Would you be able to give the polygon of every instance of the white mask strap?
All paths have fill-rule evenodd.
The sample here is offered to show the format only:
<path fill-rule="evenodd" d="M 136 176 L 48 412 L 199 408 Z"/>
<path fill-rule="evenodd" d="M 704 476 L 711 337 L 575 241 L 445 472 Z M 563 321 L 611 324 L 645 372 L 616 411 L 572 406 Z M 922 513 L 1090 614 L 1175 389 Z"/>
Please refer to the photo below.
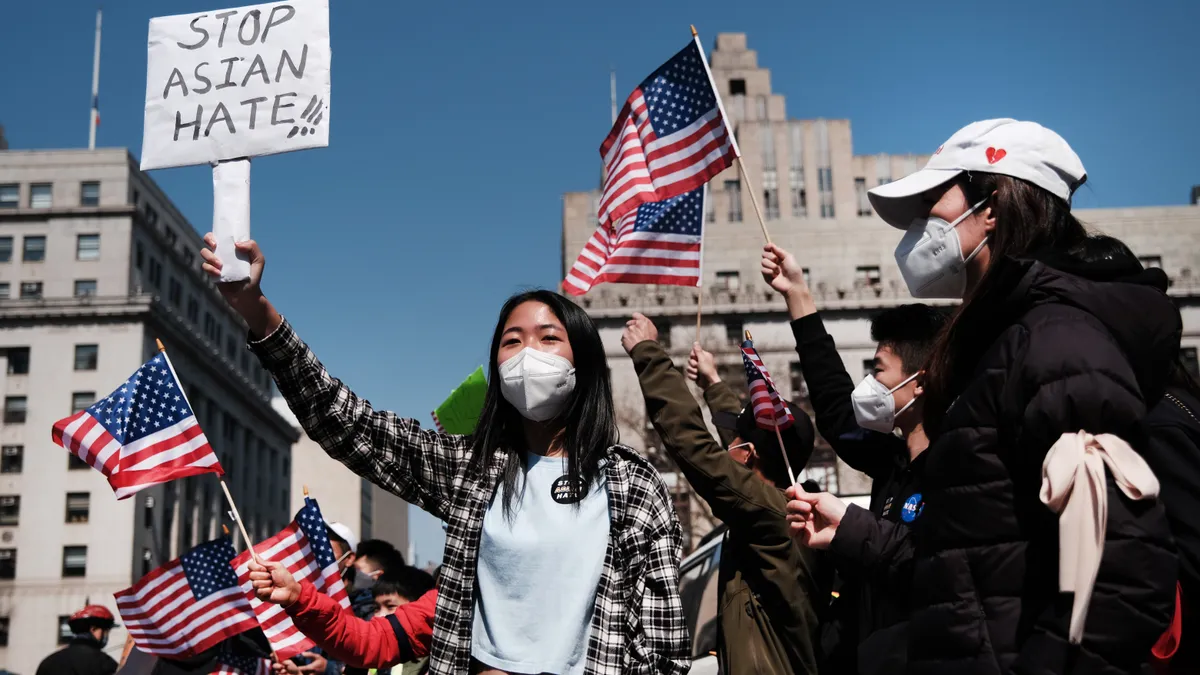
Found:
<path fill-rule="evenodd" d="M 916 378 L 919 373 L 915 373 L 910 376 L 894 387 L 888 390 L 888 395 L 892 394 Z"/>
<path fill-rule="evenodd" d="M 337 564 L 344 560 L 347 557 L 353 552 L 348 550 L 344 553 L 344 554 L 335 560 L 335 564 Z"/>
<path fill-rule="evenodd" d="M 988 201 L 989 197 L 985 197 L 949 224 L 949 229 L 952 229 L 968 217 L 979 209 L 982 205 Z"/>

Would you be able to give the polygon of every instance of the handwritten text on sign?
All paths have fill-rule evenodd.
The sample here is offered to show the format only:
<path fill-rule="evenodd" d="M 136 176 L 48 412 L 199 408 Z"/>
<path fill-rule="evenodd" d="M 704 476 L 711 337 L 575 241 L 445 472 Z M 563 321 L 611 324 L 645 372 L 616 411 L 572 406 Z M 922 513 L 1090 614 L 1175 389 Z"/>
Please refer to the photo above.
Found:
<path fill-rule="evenodd" d="M 290 1 L 151 19 L 149 29 L 148 74 L 141 169 L 150 169 L 208 163 L 214 161 L 262 155 L 329 145 L 330 51 L 327 0 L 294 0 Z"/>

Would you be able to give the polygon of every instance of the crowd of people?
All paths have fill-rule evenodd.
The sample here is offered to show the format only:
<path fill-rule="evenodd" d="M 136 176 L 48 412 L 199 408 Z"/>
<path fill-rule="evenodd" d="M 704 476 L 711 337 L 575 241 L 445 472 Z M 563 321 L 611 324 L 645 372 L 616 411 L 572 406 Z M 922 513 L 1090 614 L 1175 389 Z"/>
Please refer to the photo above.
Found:
<path fill-rule="evenodd" d="M 727 527 L 720 557 L 718 656 L 722 673 L 912 673 L 999 674 L 1200 672 L 1193 641 L 1200 475 L 1200 389 L 1178 359 L 1183 324 L 1161 269 L 1145 269 L 1123 242 L 1090 232 L 1070 213 L 1071 196 L 1087 178 L 1081 160 L 1059 135 L 1035 123 L 990 119 L 956 131 L 922 170 L 869 193 L 875 212 L 902 233 L 895 260 L 913 297 L 962 300 L 953 310 L 913 302 L 873 316 L 874 370 L 856 385 L 821 319 L 796 252 L 769 243 L 760 257 L 763 277 L 785 300 L 815 419 L 789 403 L 795 423 L 785 429 L 764 428 L 738 392 L 720 379 L 714 356 L 697 343 L 684 364 L 673 362 L 650 319 L 634 313 L 620 338 L 638 378 L 649 418 L 685 479 Z M 321 649 L 306 664 L 276 663 L 275 672 L 539 674 L 686 674 L 694 656 L 678 588 L 682 534 L 667 486 L 647 460 L 619 442 L 608 363 L 597 327 L 583 310 L 558 293 L 532 290 L 505 302 L 491 337 L 487 400 L 473 436 L 450 436 L 370 405 L 327 370 L 262 292 L 264 254 L 254 242 L 242 243 L 252 277 L 220 288 L 251 330 L 250 344 L 309 435 L 351 470 L 446 522 L 446 549 L 436 585 L 381 542 L 357 542 L 334 526 L 330 534 L 352 590 L 352 613 L 275 563 L 250 564 L 257 597 L 280 605 Z M 786 468 L 806 465 L 818 431 L 846 463 L 873 478 L 869 508 L 848 505 L 810 482 L 794 486 Z M 702 391 L 717 438 L 712 433 L 688 380 Z M 205 271 L 217 277 L 222 261 L 205 249 Z"/>

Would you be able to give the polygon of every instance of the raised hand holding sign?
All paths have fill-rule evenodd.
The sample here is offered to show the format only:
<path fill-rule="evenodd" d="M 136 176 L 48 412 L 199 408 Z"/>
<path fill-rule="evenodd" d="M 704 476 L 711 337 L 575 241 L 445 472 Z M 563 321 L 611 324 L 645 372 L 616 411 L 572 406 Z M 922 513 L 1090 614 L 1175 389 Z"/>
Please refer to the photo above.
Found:
<path fill-rule="evenodd" d="M 233 245 L 249 239 L 249 157 L 329 145 L 330 53 L 327 0 L 294 0 L 286 2 L 155 18 L 149 23 L 148 70 L 141 168 L 145 170 L 208 163 L 214 165 L 214 231 L 217 252 L 225 264 L 220 274 L 222 282 L 249 278 L 249 262 Z"/>

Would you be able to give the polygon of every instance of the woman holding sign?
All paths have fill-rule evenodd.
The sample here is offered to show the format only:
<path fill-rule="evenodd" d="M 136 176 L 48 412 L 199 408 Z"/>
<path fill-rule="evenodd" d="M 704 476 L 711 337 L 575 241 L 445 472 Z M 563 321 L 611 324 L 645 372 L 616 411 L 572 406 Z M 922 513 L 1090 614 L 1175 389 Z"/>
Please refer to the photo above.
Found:
<path fill-rule="evenodd" d="M 236 245 L 251 259 L 250 280 L 219 285 L 222 295 L 247 322 L 254 350 L 311 438 L 354 472 L 448 523 L 430 665 L 431 673 L 686 673 L 690 646 L 677 586 L 682 533 L 668 492 L 657 471 L 634 451 L 619 445 L 606 358 L 597 329 L 584 311 L 555 292 L 535 291 L 513 296 L 503 306 L 491 341 L 488 392 L 476 434 L 458 437 L 421 428 L 417 421 L 374 409 L 328 372 L 261 292 L 264 257 L 254 241 Z M 205 272 L 218 279 L 222 264 L 212 250 L 202 250 Z"/>

